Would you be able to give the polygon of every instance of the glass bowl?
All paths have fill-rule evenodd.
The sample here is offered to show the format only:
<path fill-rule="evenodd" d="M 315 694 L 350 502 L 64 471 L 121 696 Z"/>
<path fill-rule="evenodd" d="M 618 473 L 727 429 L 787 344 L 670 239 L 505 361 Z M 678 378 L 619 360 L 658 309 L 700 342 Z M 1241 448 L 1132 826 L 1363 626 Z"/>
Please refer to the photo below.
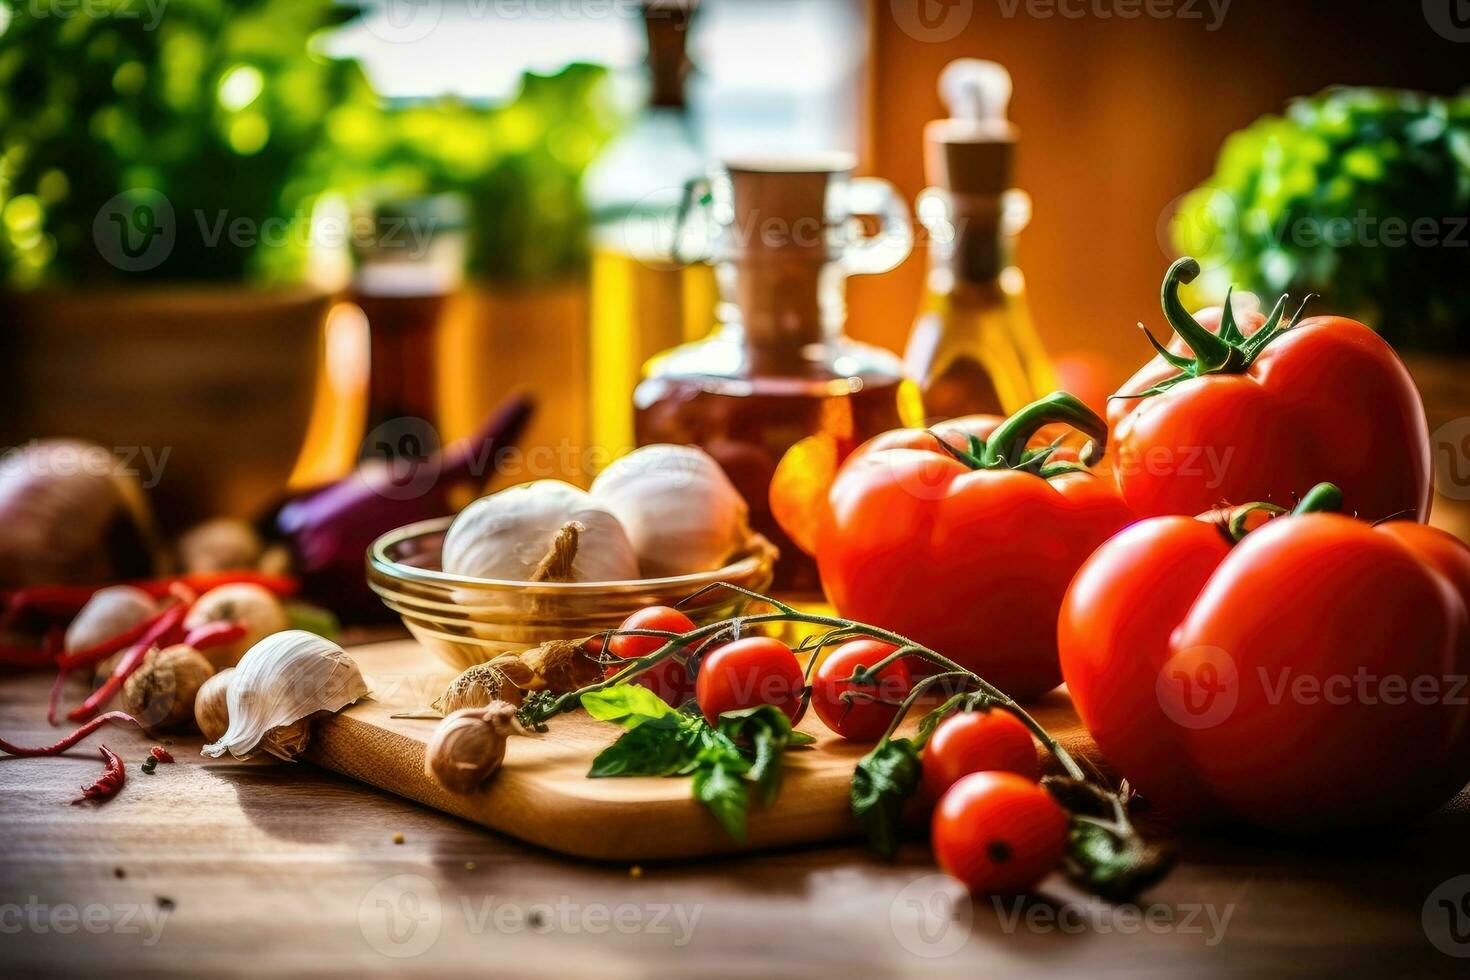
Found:
<path fill-rule="evenodd" d="M 762 593 L 770 587 L 777 549 L 761 535 L 753 534 L 743 554 L 726 566 L 710 572 L 636 581 L 592 583 L 533 583 L 460 577 L 440 571 L 441 546 L 452 516 L 408 525 L 378 537 L 366 554 L 368 584 L 422 644 L 459 671 L 507 652 L 517 652 L 552 639 L 574 639 L 617 627 L 633 612 L 649 605 L 673 605 L 708 585 L 724 582 Z M 749 599 L 731 590 L 713 590 L 682 609 L 698 624 L 738 615 Z"/>

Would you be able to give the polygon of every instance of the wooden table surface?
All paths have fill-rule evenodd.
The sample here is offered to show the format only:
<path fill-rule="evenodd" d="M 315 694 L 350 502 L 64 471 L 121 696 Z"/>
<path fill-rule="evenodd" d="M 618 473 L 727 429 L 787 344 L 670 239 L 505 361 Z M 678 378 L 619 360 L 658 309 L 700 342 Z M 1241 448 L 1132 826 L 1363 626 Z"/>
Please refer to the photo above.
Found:
<path fill-rule="evenodd" d="M 1175 873 L 1136 906 L 1113 907 L 1088 899 L 1054 877 L 1033 900 L 969 901 L 933 868 L 925 845 L 912 842 L 892 864 L 845 844 L 743 858 L 631 868 L 566 860 L 303 764 L 215 762 L 197 756 L 198 738 L 171 739 L 179 763 L 145 776 L 137 766 L 151 741 L 133 730 L 109 729 L 103 739 L 129 761 L 128 785 L 111 803 L 69 806 L 77 786 L 101 772 L 94 738 L 60 760 L 0 758 L 0 974 L 64 973 L 89 976 L 202 972 L 321 974 L 383 972 L 573 975 L 950 975 L 1019 977 L 1057 973 L 1201 975 L 1356 972 L 1396 975 L 1466 975 L 1467 962 L 1435 946 L 1470 957 L 1470 810 L 1465 801 L 1399 836 L 1286 843 L 1244 839 L 1179 842 L 1183 858 Z M 0 733 L 27 745 L 55 739 L 41 716 L 49 679 L 38 674 L 0 678 Z M 1465 913 L 1452 923 L 1448 909 L 1457 902 Z"/>

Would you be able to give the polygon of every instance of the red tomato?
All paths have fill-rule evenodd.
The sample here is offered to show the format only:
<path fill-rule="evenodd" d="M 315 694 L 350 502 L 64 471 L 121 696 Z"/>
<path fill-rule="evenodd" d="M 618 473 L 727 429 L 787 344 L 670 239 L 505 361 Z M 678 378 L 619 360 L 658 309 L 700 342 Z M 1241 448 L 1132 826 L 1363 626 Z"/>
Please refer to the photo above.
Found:
<path fill-rule="evenodd" d="M 912 682 L 908 668 L 901 659 L 884 667 L 871 684 L 858 685 L 848 682 L 856 668 L 872 666 L 893 653 L 898 648 L 884 642 L 868 639 L 858 639 L 839 646 L 822 661 L 814 677 L 811 699 L 812 707 L 827 727 L 844 738 L 861 741 L 874 741 L 882 736 L 898 712 L 898 704 L 910 693 Z M 842 698 L 847 691 L 859 696 L 849 703 Z M 866 700 L 864 696 L 875 697 L 889 703 Z"/>
<path fill-rule="evenodd" d="M 1031 733 L 1015 715 L 1001 708 L 985 711 L 966 711 L 949 716 L 940 723 L 925 746 L 922 756 L 923 787 L 928 798 L 937 801 L 947 789 L 964 776 L 980 771 L 1007 771 L 1036 782 L 1040 775 L 1039 756 Z"/>
<path fill-rule="evenodd" d="M 1373 525 L 1331 512 L 1275 517 L 1233 546 L 1217 525 L 1171 515 L 1141 522 L 1109 541 L 1083 566 L 1066 597 L 1058 625 L 1063 670 L 1079 714 L 1109 761 L 1147 797 L 1184 818 L 1207 821 L 1242 820 L 1271 829 L 1299 832 L 1401 821 L 1437 808 L 1470 781 L 1470 711 L 1459 689 L 1470 670 L 1470 549 L 1441 531 L 1404 521 Z"/>
<path fill-rule="evenodd" d="M 766 637 L 748 637 L 718 648 L 703 658 L 696 681 L 696 699 L 707 721 L 716 724 L 721 713 L 767 704 L 775 705 L 792 720 L 796 719 L 805 683 L 803 671 L 792 649 L 777 639 Z"/>
<path fill-rule="evenodd" d="M 634 682 L 650 689 L 666 702 L 674 706 L 682 705 L 693 693 L 693 686 L 686 663 L 676 655 L 661 662 L 638 676 Z M 695 628 L 695 624 L 679 610 L 665 606 L 653 606 L 636 611 L 623 622 L 621 629 L 641 629 L 685 633 Z M 658 650 L 666 641 L 656 636 L 612 636 L 607 647 L 611 655 L 624 660 L 646 656 Z M 605 666 L 605 677 L 611 677 L 626 666 L 613 661 Z"/>
<path fill-rule="evenodd" d="M 939 868 L 963 883 L 973 894 L 1006 894 L 1030 889 L 1059 865 L 1068 836 L 1069 818 L 1048 792 L 1036 783 L 1009 772 L 990 771 L 966 775 L 944 794 L 932 816 L 931 843 Z"/>
<path fill-rule="evenodd" d="M 1061 421 L 1088 432 L 1102 448 L 1107 425 L 1072 397 L 1058 394 L 1032 404 L 994 430 L 979 465 L 954 458 L 928 436 L 914 448 L 858 450 L 840 469 L 819 527 L 817 555 L 825 591 L 842 616 L 885 627 L 933 648 L 1019 699 L 1037 696 L 1059 684 L 1055 628 L 1057 610 L 1072 575 L 1094 549 L 1133 518 L 1113 486 L 1084 470 L 1035 472 L 1015 467 L 1032 436 L 1043 426 Z"/>
<path fill-rule="evenodd" d="M 1179 336 L 1171 345 L 1173 353 L 1202 364 L 1225 361 L 1223 367 L 1146 397 L 1114 397 L 1109 413 L 1114 435 L 1112 465 L 1123 498 L 1140 516 L 1199 514 L 1220 502 L 1268 501 L 1287 507 L 1321 480 L 1342 488 L 1346 510 L 1371 521 L 1404 516 L 1427 520 L 1431 496 L 1431 462 L 1425 411 L 1411 376 L 1388 344 L 1363 323 L 1335 316 L 1309 318 L 1280 333 L 1252 359 L 1240 350 L 1261 328 L 1266 319 L 1254 313 L 1222 340 L 1219 310 L 1191 318 L 1177 299 L 1178 283 L 1193 281 L 1200 269 L 1192 259 L 1181 259 L 1170 268 L 1164 284 L 1164 314 Z M 1180 372 L 1158 356 L 1119 390 L 1119 396 L 1135 396 Z M 1363 410 L 1344 410 L 1348 403 Z"/>

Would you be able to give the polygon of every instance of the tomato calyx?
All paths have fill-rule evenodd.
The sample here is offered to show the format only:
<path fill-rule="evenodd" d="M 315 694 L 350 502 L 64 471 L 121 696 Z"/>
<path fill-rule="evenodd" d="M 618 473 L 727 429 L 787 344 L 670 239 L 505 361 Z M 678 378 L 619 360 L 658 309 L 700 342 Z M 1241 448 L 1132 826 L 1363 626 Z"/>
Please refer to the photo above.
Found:
<path fill-rule="evenodd" d="M 1163 393 L 1181 382 L 1213 374 L 1243 374 L 1267 347 L 1299 322 L 1312 295 L 1306 298 L 1288 323 L 1282 323 L 1289 295 L 1282 295 L 1260 329 L 1247 338 L 1236 323 L 1232 304 L 1233 286 L 1227 291 L 1218 334 L 1201 325 L 1185 308 L 1178 296 L 1179 285 L 1195 281 L 1201 270 L 1197 261 L 1189 256 L 1175 261 L 1167 271 L 1161 290 L 1161 306 L 1168 324 L 1192 352 L 1192 358 L 1174 354 L 1140 322 L 1139 327 L 1160 357 L 1178 371 L 1141 392 L 1111 397 L 1126 399 L 1140 399 Z"/>
<path fill-rule="evenodd" d="M 1304 495 L 1290 511 L 1281 506 L 1263 501 L 1254 502 L 1233 508 L 1219 525 L 1221 532 L 1232 545 L 1237 544 L 1247 536 L 1253 529 L 1247 526 L 1251 516 L 1257 513 L 1265 513 L 1273 517 L 1289 514 L 1298 515 L 1313 513 L 1335 513 L 1341 510 L 1343 499 L 1342 490 L 1332 483 L 1324 482 L 1316 485 Z"/>
<path fill-rule="evenodd" d="M 999 425 L 986 440 L 969 434 L 966 449 L 957 448 L 933 430 L 926 430 L 946 453 L 973 470 L 1011 469 L 1034 474 L 1046 479 L 1068 472 L 1086 471 L 1105 452 L 1109 428 L 1104 420 L 1073 395 L 1063 392 L 1054 392 L 1023 407 Z M 1029 448 L 1028 443 L 1040 429 L 1053 424 L 1067 425 L 1089 436 L 1089 441 L 1081 450 L 1078 462 L 1048 462 L 1061 445 L 1063 436 L 1044 448 Z"/>

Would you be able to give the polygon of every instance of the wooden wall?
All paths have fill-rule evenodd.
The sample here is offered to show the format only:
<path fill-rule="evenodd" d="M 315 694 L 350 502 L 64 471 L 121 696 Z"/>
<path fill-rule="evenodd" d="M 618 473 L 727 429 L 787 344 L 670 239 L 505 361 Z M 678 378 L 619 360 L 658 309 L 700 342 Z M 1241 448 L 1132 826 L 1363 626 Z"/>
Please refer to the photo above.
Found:
<path fill-rule="evenodd" d="M 1017 184 L 1033 196 L 1036 216 L 1021 242 L 1020 263 L 1027 274 L 1036 322 L 1053 352 L 1079 348 L 1099 352 L 1119 382 L 1147 353 L 1132 326 L 1140 319 L 1158 324 L 1158 285 L 1169 258 L 1159 230 L 1169 202 L 1208 175 L 1221 139 L 1264 113 L 1279 111 L 1288 98 L 1339 83 L 1386 85 L 1452 92 L 1470 84 L 1470 43 L 1451 43 L 1431 29 L 1418 0 L 1232 0 L 1215 32 L 1208 0 L 1175 0 L 1199 10 L 1203 19 L 1029 16 L 1053 5 L 1023 0 L 869 0 L 872 52 L 868 94 L 865 170 L 896 182 L 910 200 L 922 189 L 921 132 L 925 121 L 943 114 L 934 83 L 940 68 L 957 56 L 983 57 L 1006 64 L 1015 81 L 1011 115 L 1022 131 Z M 877 281 L 855 281 L 850 294 L 853 332 L 864 339 L 901 349 L 922 284 L 923 255 L 917 254 L 896 272 Z M 1126 9 L 1130 0 L 1061 0 L 1070 10 Z M 924 39 L 952 32 L 945 15 L 964 18 L 964 28 L 947 40 Z M 914 29 L 918 7 L 928 8 L 935 30 Z"/>

